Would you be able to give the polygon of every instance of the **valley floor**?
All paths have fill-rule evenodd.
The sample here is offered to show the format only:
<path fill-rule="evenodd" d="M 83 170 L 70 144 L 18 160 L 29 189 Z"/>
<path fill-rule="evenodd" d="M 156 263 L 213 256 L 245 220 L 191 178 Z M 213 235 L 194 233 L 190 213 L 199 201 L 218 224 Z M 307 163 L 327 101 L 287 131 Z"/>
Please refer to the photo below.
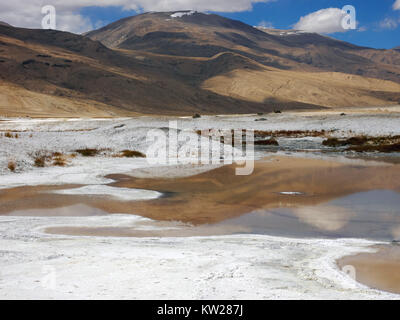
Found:
<path fill-rule="evenodd" d="M 132 150 L 146 153 L 148 146 L 146 139 L 148 131 L 155 128 L 167 129 L 170 121 L 178 121 L 178 130 L 185 130 L 195 135 L 197 130 L 216 128 L 229 129 L 323 131 L 334 137 L 347 137 L 360 135 L 379 136 L 400 136 L 400 109 L 393 107 L 389 108 L 322 112 L 293 113 L 238 116 L 205 116 L 199 119 L 159 117 L 104 119 L 1 119 L 0 124 L 0 259 L 0 298 L 7 299 L 262 299 L 399 299 L 398 295 L 369 288 L 357 282 L 339 268 L 336 261 L 342 257 L 362 252 L 377 252 L 375 245 L 389 244 L 389 240 L 276 236 L 252 233 L 190 236 L 156 236 L 159 232 L 185 233 L 188 224 L 157 221 L 137 215 L 117 212 L 111 215 L 104 210 L 77 204 L 60 207 L 50 199 L 61 199 L 64 195 L 48 195 L 49 203 L 45 204 L 31 192 L 29 186 L 38 187 L 39 195 L 45 193 L 48 186 L 64 189 L 80 189 L 81 195 L 115 197 L 115 201 L 135 200 L 143 202 L 159 200 L 163 190 L 141 190 L 135 193 L 110 186 L 116 174 L 144 179 L 190 177 L 221 167 L 221 165 L 177 165 L 161 166 L 149 165 L 146 159 L 120 157 L 122 150 Z M 391 166 L 399 161 L 397 156 L 365 155 L 361 161 L 353 153 L 329 152 L 321 146 L 325 137 L 279 137 L 278 141 L 282 149 L 256 149 L 256 159 L 284 156 L 307 159 L 318 159 L 347 165 L 354 168 L 365 166 Z M 155 236 L 132 237 L 126 236 L 72 235 L 49 233 L 47 229 L 56 227 L 101 228 L 106 231 L 114 228 L 139 230 L 144 234 L 154 232 Z M 24 208 L 18 211 L 15 206 L 22 194 L 31 200 L 32 209 Z M 95 157 L 84 157 L 76 150 L 97 149 Z M 62 156 L 63 166 L 54 165 L 54 161 Z M 44 159 L 44 166 L 37 167 L 36 158 Z M 9 167 L 11 161 L 15 166 L 12 173 Z M 281 192 L 298 191 L 285 189 Z"/>

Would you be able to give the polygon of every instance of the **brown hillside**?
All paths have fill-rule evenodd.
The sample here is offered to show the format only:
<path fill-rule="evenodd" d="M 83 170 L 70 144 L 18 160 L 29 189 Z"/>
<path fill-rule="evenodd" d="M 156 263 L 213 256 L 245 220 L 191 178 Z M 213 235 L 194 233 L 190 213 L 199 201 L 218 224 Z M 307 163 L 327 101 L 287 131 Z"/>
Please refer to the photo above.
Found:
<path fill-rule="evenodd" d="M 148 114 L 192 115 L 196 113 L 213 114 L 268 112 L 278 109 L 307 109 L 329 107 L 392 105 L 400 103 L 400 52 L 393 50 L 377 50 L 359 47 L 319 35 L 293 31 L 259 30 L 241 22 L 214 15 L 196 13 L 178 18 L 172 17 L 173 13 L 149 13 L 121 20 L 83 36 L 69 33 L 49 30 L 33 30 L 0 25 L 0 115 L 63 116 L 108 116 Z"/>

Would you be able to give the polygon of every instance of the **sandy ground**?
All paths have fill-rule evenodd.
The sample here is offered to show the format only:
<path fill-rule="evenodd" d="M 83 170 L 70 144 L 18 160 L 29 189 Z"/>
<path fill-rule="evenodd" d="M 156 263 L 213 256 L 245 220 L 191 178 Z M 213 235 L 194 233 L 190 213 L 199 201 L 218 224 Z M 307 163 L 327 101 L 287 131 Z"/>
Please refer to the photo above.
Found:
<path fill-rule="evenodd" d="M 280 237 L 248 235 L 231 235 L 178 238 L 174 237 L 134 238 L 73 236 L 46 234 L 45 229 L 58 227 L 127 228 L 135 227 L 147 231 L 185 228 L 180 225 L 167 225 L 133 215 L 106 215 L 100 210 L 95 209 L 87 216 L 42 216 L 31 212 L 31 216 L 0 216 L 0 297 L 6 299 L 63 298 L 180 299 L 184 298 L 213 299 L 308 299 L 369 299 L 398 298 L 399 296 L 367 288 L 339 270 L 335 260 L 347 255 L 375 251 L 371 246 L 380 243 L 364 240 L 340 240 L 291 239 Z M 178 172 L 188 190 L 195 192 L 194 186 L 201 183 L 201 175 L 191 182 L 191 177 L 216 167 L 150 168 L 144 159 L 113 158 L 107 154 L 94 158 L 76 157 L 65 167 L 34 168 L 29 153 L 41 150 L 68 152 L 85 147 L 108 148 L 110 153 L 126 149 L 146 151 L 145 135 L 149 128 L 164 127 L 170 119 L 145 117 L 136 119 L 47 121 L 33 120 L 0 121 L 0 130 L 20 131 L 20 139 L 0 138 L 0 187 L 10 203 L 24 205 L 20 194 L 30 195 L 29 186 L 41 186 L 45 192 L 48 184 L 61 190 L 66 184 L 73 188 L 98 185 L 104 194 L 104 186 L 115 181 L 106 175 L 117 173 L 125 175 L 141 169 L 141 174 L 148 177 L 150 171 L 156 176 L 171 177 Z M 181 127 L 186 130 L 209 128 L 252 128 L 262 130 L 335 130 L 337 136 L 359 133 L 375 135 L 399 134 L 399 114 L 391 112 L 343 115 L 335 114 L 298 115 L 294 114 L 269 115 L 266 122 L 255 122 L 256 116 L 234 117 L 205 117 L 199 120 L 179 119 Z M 366 177 L 357 184 L 348 187 L 347 193 L 365 190 L 368 181 L 383 187 L 391 181 L 395 181 L 398 169 L 390 171 L 386 166 L 378 166 L 371 173 L 358 164 L 348 165 L 330 163 L 345 173 Z M 281 191 L 301 191 L 301 181 L 296 185 L 294 174 L 285 171 L 275 177 Z M 235 199 L 221 184 L 215 183 L 208 186 L 223 198 Z M 150 189 L 150 184 L 159 187 L 164 183 L 156 179 L 150 182 L 137 178 L 135 188 Z M 18 163 L 17 173 L 10 173 L 5 167 L 10 158 Z M 322 167 L 315 181 L 329 176 L 329 169 Z M 114 187 L 132 187 L 131 181 L 119 180 Z M 267 172 L 263 169 L 251 179 L 263 181 Z M 178 185 L 171 181 L 163 185 L 167 191 L 176 189 Z M 226 184 L 234 183 L 239 190 L 245 190 L 230 175 Z M 261 199 L 262 194 L 247 188 L 249 195 L 254 193 L 254 200 Z M 50 199 L 58 199 L 77 196 L 57 194 Z M 340 183 L 340 179 L 333 179 L 331 189 Z M 225 176 L 228 169 L 222 168 L 221 177 Z M 14 193 L 8 188 L 23 188 Z M 192 201 L 193 207 L 202 205 Z M 321 184 L 316 182 L 315 187 L 321 188 Z M 145 201 L 136 204 L 144 206 Z"/>

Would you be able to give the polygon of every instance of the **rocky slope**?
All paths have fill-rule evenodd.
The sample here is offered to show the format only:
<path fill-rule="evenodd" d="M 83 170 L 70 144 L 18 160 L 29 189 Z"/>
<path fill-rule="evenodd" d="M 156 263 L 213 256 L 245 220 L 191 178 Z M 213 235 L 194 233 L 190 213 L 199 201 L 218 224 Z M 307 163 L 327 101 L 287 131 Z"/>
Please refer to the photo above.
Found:
<path fill-rule="evenodd" d="M 0 116 L 113 116 L 146 114 L 191 115 L 195 113 L 214 114 L 268 112 L 276 110 L 350 106 L 391 105 L 400 103 L 400 52 L 393 50 L 377 50 L 359 47 L 323 36 L 295 31 L 261 30 L 240 22 L 213 15 L 191 12 L 146 13 L 124 19 L 82 36 L 58 31 L 22 29 L 0 24 Z"/>

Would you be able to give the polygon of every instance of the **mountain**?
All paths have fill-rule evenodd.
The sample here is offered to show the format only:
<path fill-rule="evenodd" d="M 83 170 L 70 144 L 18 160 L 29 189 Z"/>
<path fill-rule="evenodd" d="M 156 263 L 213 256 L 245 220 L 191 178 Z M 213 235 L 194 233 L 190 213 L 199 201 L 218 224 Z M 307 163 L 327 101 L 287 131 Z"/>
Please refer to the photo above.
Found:
<path fill-rule="evenodd" d="M 184 11 L 179 12 L 149 13 L 123 19 L 82 36 L 53 30 L 33 30 L 0 25 L 0 115 L 61 116 L 108 116 L 145 114 L 190 115 L 195 113 L 212 114 L 270 112 L 277 109 L 309 109 L 326 107 L 387 105 L 400 103 L 400 52 L 393 50 L 377 50 L 359 47 L 324 36 L 296 31 L 261 30 L 240 22 L 215 15 Z"/>
<path fill-rule="evenodd" d="M 210 14 L 206 14 L 190 11 L 177 12 L 150 13 L 123 19 L 98 30 L 90 32 L 87 36 L 94 40 L 100 41 L 108 47 L 126 52 L 146 52 L 162 58 L 169 57 L 179 62 L 178 69 L 181 64 L 188 64 L 188 60 L 210 59 L 222 54 L 230 53 L 247 60 L 252 65 L 244 67 L 231 63 L 223 65 L 219 63 L 219 74 L 211 77 L 201 73 L 196 75 L 200 87 L 218 94 L 254 102 L 279 104 L 283 101 L 294 101 L 327 107 L 396 104 L 400 102 L 399 86 L 400 78 L 400 53 L 394 50 L 377 50 L 358 46 L 314 33 L 309 33 L 293 30 L 282 30 L 255 28 L 241 22 Z"/>
<path fill-rule="evenodd" d="M 103 116 L 143 114 L 178 114 L 191 115 L 198 112 L 209 113 L 270 111 L 272 106 L 223 96 L 201 89 L 195 83 L 198 79 L 190 74 L 197 69 L 206 77 L 218 74 L 219 65 L 232 62 L 243 67 L 252 63 L 228 53 L 208 60 L 190 62 L 185 68 L 194 68 L 190 71 L 175 72 L 176 64 L 169 59 L 133 54 L 110 49 L 98 42 L 85 37 L 64 32 L 48 30 L 33 30 L 0 26 L 0 86 L 4 89 L 0 90 L 0 115 L 40 115 L 45 116 L 49 114 L 62 116 L 67 114 L 80 115 L 89 115 L 93 113 Z M 288 102 L 283 104 L 283 108 L 309 108 L 313 106 Z M 29 109 L 31 100 L 36 101 L 34 110 Z"/>
<path fill-rule="evenodd" d="M 91 39 L 99 41 L 111 48 L 146 51 L 158 54 L 191 57 L 211 57 L 222 52 L 234 52 L 264 65 L 282 69 L 316 71 L 342 72 L 400 82 L 400 64 L 396 64 L 393 75 L 393 67 L 383 64 L 379 66 L 365 55 L 372 49 L 360 47 L 341 41 L 314 33 L 307 33 L 293 30 L 287 31 L 277 31 L 273 29 L 255 28 L 241 22 L 215 15 L 189 11 L 178 13 L 171 12 L 161 13 L 149 13 L 120 20 L 105 27 L 87 34 Z M 386 51 L 378 50 L 371 50 L 376 54 L 384 56 Z M 396 52 L 396 58 L 400 57 Z"/>

